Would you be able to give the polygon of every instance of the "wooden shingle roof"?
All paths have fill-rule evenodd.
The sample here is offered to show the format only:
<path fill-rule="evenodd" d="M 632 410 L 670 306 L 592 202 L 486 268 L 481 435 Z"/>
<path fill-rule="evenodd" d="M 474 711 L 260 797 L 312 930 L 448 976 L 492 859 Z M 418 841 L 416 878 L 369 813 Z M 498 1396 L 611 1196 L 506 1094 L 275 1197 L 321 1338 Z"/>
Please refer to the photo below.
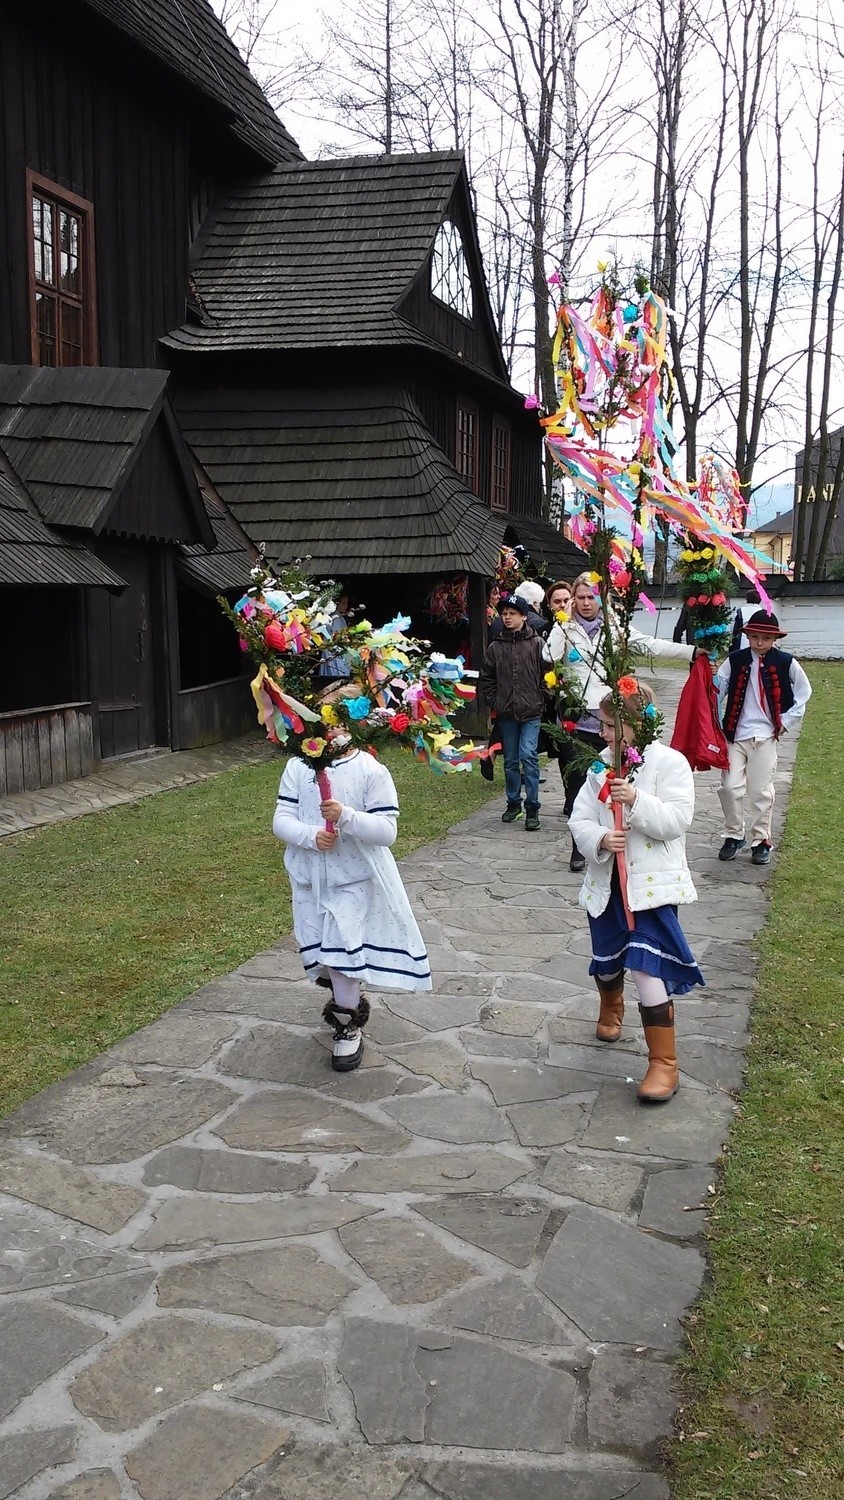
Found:
<path fill-rule="evenodd" d="M 300 149 L 283 125 L 207 0 L 80 0 L 86 6 L 141 49 L 228 113 L 232 134 L 249 146 L 268 166 L 302 157 Z"/>
<path fill-rule="evenodd" d="M 257 559 L 257 550 L 216 495 L 209 494 L 200 478 L 206 512 L 217 542 L 212 552 L 199 545 L 184 545 L 180 546 L 177 566 L 179 573 L 195 587 L 213 595 L 234 591 L 245 591 L 251 582 L 250 571 Z"/>
<path fill-rule="evenodd" d="M 174 349 L 250 351 L 415 343 L 438 347 L 395 311 L 423 266 L 464 165 L 459 151 L 430 154 L 370 157 L 281 165 L 268 175 L 232 191 L 219 210 L 194 275 L 205 310 L 204 322 L 186 324 L 163 340 Z"/>
<path fill-rule="evenodd" d="M 154 424 L 164 412 L 168 371 L 88 367 L 55 369 L 0 365 L 0 449 L 24 484 L 42 517 L 51 525 L 101 531 L 126 482 Z M 199 535 L 213 546 L 213 532 L 203 510 L 195 483 L 189 474 L 200 518 Z M 176 443 L 181 443 L 171 414 L 169 418 Z"/>
<path fill-rule="evenodd" d="M 124 581 L 82 545 L 70 542 L 55 533 L 44 523 L 18 477 L 0 453 L 0 585 L 54 586 L 92 586 L 119 590 L 124 587 Z"/>
<path fill-rule="evenodd" d="M 540 520 L 511 514 L 507 519 L 507 530 L 505 541 L 510 545 L 523 547 L 535 569 L 542 576 L 552 579 L 561 578 L 571 581 L 587 566 L 588 559 L 585 553 L 554 527 Z"/>
<path fill-rule="evenodd" d="M 379 574 L 425 574 L 462 571 L 491 576 L 495 571 L 505 522 L 472 495 L 433 439 L 411 397 L 399 388 L 332 389 L 330 407 L 324 390 L 192 390 L 175 397 L 184 435 L 238 522 L 256 543 L 263 543 L 271 561 L 309 557 L 308 570 L 316 575 Z"/>

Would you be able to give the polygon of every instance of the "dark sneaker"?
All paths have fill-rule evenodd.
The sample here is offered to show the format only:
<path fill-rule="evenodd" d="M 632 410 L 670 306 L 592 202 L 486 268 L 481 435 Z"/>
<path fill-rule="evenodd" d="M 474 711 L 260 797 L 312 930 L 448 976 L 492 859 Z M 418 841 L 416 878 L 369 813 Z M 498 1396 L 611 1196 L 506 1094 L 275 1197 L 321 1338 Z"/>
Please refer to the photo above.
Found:
<path fill-rule="evenodd" d="M 539 819 L 538 810 L 534 809 L 526 809 L 525 831 L 530 832 L 538 831 L 540 827 L 540 823 Z"/>
<path fill-rule="evenodd" d="M 724 861 L 730 861 L 735 859 L 738 852 L 746 845 L 746 840 L 729 837 L 725 839 L 718 856 L 719 860 Z"/>
<path fill-rule="evenodd" d="M 770 861 L 771 853 L 771 846 L 767 841 L 762 841 L 758 844 L 753 846 L 751 850 L 751 860 L 754 865 L 761 866 L 767 865 Z"/>
<path fill-rule="evenodd" d="M 585 856 L 581 853 L 576 844 L 572 840 L 572 848 L 569 865 L 570 871 L 577 873 L 581 873 L 585 870 L 586 864 Z"/>
<path fill-rule="evenodd" d="M 514 822 L 522 816 L 522 811 L 521 804 L 516 804 L 508 803 L 505 811 L 501 819 L 502 823 L 508 824 Z"/>

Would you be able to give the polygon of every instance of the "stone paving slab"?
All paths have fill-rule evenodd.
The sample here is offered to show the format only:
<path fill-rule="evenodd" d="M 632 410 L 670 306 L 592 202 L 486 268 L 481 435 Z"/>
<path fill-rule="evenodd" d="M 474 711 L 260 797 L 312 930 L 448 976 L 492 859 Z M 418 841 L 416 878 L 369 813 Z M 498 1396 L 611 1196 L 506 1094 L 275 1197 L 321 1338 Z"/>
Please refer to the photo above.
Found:
<path fill-rule="evenodd" d="M 319 992 L 305 982 L 291 941 L 279 941 L 0 1123 L 0 1336 L 0 1473 L 0 1499 L 43 1500 L 493 1500 L 668 1500 L 658 1452 L 675 1416 L 674 1364 L 704 1269 L 706 1203 L 740 1090 L 756 964 L 751 943 L 765 918 L 768 871 L 718 862 L 717 776 L 698 776 L 698 811 L 688 848 L 701 900 L 683 918 L 707 976 L 707 989 L 676 1003 L 682 1089 L 665 1109 L 642 1110 L 634 1095 L 645 1052 L 632 995 L 618 1046 L 597 1045 L 586 920 L 578 907 L 559 782 L 553 765 L 543 788 L 542 831 L 526 842 L 523 825 L 502 827 L 497 800 L 403 863 L 409 889 L 431 946 L 433 994 L 374 993 L 365 1067 L 345 1079 L 331 1072 Z M 126 769 L 107 767 L 101 795 L 115 795 Z M 657 685 L 669 708 L 683 678 L 674 674 Z M 150 761 L 133 778 L 150 789 L 163 768 Z M 783 794 L 795 747 L 782 750 Z"/>

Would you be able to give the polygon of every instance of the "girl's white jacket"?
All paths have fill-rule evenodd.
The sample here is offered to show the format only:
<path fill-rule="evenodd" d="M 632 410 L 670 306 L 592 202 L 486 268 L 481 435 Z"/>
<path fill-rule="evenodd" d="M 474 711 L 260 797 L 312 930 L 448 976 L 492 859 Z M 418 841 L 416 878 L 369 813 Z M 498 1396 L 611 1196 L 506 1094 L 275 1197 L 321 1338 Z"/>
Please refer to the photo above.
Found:
<path fill-rule="evenodd" d="M 685 835 L 693 820 L 695 801 L 693 773 L 684 755 L 655 741 L 644 752 L 643 763 L 635 775 L 636 800 L 624 809 L 624 825 L 628 834 L 626 854 L 628 905 L 633 911 L 694 902 L 697 896 L 686 859 Z M 606 777 L 591 770 L 575 802 L 569 825 L 572 838 L 587 859 L 587 870 L 578 901 L 593 917 L 601 914 L 610 902 L 614 854 L 598 847 L 604 834 L 614 828 L 612 802 L 598 800 Z M 608 765 L 613 757 L 609 749 L 600 758 Z"/>
<path fill-rule="evenodd" d="M 572 615 L 571 620 L 563 625 L 555 624 L 549 635 L 543 654 L 546 661 L 552 663 L 564 661 L 567 670 L 575 677 L 583 689 L 586 710 L 594 715 L 608 690 L 602 667 L 603 632 L 599 630 L 592 638 L 579 622 L 576 615 Z M 651 650 L 654 655 L 691 661 L 695 647 L 669 640 L 655 640 L 631 628 L 629 637 L 632 644 Z"/>

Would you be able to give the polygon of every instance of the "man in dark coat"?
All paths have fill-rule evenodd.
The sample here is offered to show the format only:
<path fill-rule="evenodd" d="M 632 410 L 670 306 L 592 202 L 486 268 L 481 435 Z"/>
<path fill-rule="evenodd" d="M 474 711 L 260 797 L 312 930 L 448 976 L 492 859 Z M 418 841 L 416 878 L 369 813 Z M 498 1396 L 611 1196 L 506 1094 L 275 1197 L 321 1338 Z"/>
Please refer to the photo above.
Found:
<path fill-rule="evenodd" d="M 496 714 L 504 749 L 507 806 L 501 820 L 509 824 L 522 814 L 521 785 L 524 777 L 526 832 L 539 829 L 539 775 L 538 746 L 543 707 L 543 641 L 527 624 L 528 604 L 524 598 L 515 596 L 501 606 L 502 633 L 488 645 L 479 680 L 480 694 L 488 709 Z"/>

